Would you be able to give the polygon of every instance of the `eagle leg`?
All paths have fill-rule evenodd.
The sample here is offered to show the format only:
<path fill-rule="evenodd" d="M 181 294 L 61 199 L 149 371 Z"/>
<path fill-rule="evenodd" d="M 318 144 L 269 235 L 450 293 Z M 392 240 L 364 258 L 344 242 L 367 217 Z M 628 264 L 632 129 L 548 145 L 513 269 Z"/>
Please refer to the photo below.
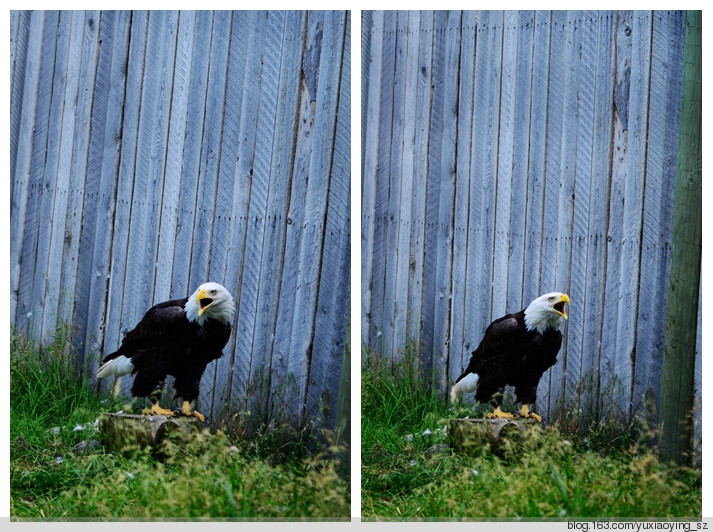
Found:
<path fill-rule="evenodd" d="M 162 385 L 150 394 L 149 398 L 151 402 L 151 407 L 143 410 L 143 414 L 148 415 L 160 415 L 173 416 L 174 412 L 170 410 L 164 409 L 159 406 L 159 400 L 161 395 L 161 391 Z"/>
<path fill-rule="evenodd" d="M 532 418 L 539 422 L 540 423 L 542 423 L 542 417 L 534 412 L 530 412 L 529 409 L 529 404 L 523 404 L 519 412 L 519 416 L 526 418 Z"/>
<path fill-rule="evenodd" d="M 193 416 L 197 418 L 204 423 L 205 421 L 205 416 L 196 410 L 192 410 L 189 401 L 184 400 L 183 404 L 180 410 L 180 413 L 185 416 Z"/>
<path fill-rule="evenodd" d="M 488 413 L 487 412 L 486 417 L 490 419 L 495 418 L 512 418 L 514 414 L 504 412 L 501 410 L 499 405 L 497 405 L 492 413 Z"/>

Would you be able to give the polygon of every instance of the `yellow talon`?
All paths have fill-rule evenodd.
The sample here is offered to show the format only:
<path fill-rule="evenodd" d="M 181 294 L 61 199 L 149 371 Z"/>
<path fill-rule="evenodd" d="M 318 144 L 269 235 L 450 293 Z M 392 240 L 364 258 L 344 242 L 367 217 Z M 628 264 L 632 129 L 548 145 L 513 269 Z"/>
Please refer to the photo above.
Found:
<path fill-rule="evenodd" d="M 529 411 L 529 405 L 527 404 L 523 404 L 519 412 L 522 417 L 527 418 L 532 418 L 539 422 L 540 423 L 542 423 L 542 417 L 539 415 L 535 413 Z"/>
<path fill-rule="evenodd" d="M 194 416 L 198 418 L 201 422 L 205 422 L 205 418 L 204 415 L 197 411 L 191 409 L 189 401 L 184 401 L 180 411 L 186 416 Z"/>
<path fill-rule="evenodd" d="M 510 413 L 503 412 L 500 408 L 499 404 L 494 410 L 492 413 L 488 413 L 487 412 L 486 417 L 490 419 L 495 418 L 500 418 L 498 419 L 507 418 L 505 419 L 513 418 L 513 415 Z"/>
<path fill-rule="evenodd" d="M 143 409 L 143 414 L 148 415 L 159 415 L 174 416 L 174 412 L 171 410 L 164 409 L 159 406 L 158 403 L 152 403 L 151 408 Z"/>

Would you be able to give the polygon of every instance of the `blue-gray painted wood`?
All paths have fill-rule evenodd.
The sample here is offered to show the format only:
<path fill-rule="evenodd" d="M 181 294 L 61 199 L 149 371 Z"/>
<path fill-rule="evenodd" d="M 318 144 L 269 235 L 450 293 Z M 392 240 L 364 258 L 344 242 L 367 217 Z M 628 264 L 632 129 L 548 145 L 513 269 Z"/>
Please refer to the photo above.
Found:
<path fill-rule="evenodd" d="M 557 290 L 569 292 L 572 302 L 559 363 L 544 375 L 538 390 L 537 408 L 553 417 L 565 406 L 606 414 L 631 415 L 658 398 L 669 263 L 685 13 L 673 11 L 410 12 L 406 26 L 401 13 L 373 11 L 363 16 L 362 118 L 363 122 L 362 223 L 362 343 L 384 356 L 398 358 L 415 344 L 424 370 L 436 369 L 438 390 L 445 396 L 449 383 L 460 375 L 489 322 L 503 314 L 520 310 L 541 293 Z M 401 262 L 409 255 L 409 274 L 404 284 Z M 418 53 L 418 85 L 411 55 Z"/>
<path fill-rule="evenodd" d="M 117 348 L 124 333 L 133 327 L 153 303 L 187 296 L 206 280 L 220 281 L 232 292 L 238 305 L 231 338 L 220 360 L 210 365 L 201 383 L 199 408 L 212 417 L 256 407 L 253 413 L 289 421 L 290 412 L 299 412 L 302 423 L 329 412 L 326 423 L 334 425 L 349 314 L 350 84 L 349 16 L 346 12 L 112 11 L 12 11 L 11 16 L 11 320 L 15 331 L 48 342 L 61 326 L 70 328 L 75 356 L 91 380 L 100 358 Z M 124 378 L 120 390 L 129 395 L 132 378 Z M 113 383 L 96 382 L 104 390 Z"/>

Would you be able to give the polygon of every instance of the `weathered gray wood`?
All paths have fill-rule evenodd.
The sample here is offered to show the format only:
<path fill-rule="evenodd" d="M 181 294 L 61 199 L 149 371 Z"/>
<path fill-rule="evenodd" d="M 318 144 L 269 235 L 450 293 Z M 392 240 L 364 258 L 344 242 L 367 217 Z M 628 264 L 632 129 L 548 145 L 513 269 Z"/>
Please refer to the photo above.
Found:
<path fill-rule="evenodd" d="M 46 340 L 62 325 L 69 325 L 78 362 L 86 361 L 91 380 L 98 360 L 114 350 L 151 305 L 167 299 L 185 297 L 210 278 L 226 285 L 238 303 L 234 332 L 220 361 L 209 365 L 201 383 L 199 407 L 216 420 L 227 408 L 241 408 L 249 402 L 265 409 L 286 400 L 294 411 L 304 412 L 304 405 L 327 390 L 333 404 L 337 400 L 346 324 L 348 319 L 349 251 L 349 121 L 350 73 L 345 64 L 349 19 L 345 12 L 312 13 L 271 11 L 123 12 L 13 12 L 11 19 L 11 129 L 12 311 L 12 326 Z M 315 385 L 308 391 L 306 377 L 315 363 Z M 132 377 L 121 383 L 121 394 L 130 394 Z M 268 381 L 256 388 L 260 372 Z M 278 395 L 291 387 L 292 396 Z M 334 423 L 335 404 L 328 422 Z"/>
<path fill-rule="evenodd" d="M 517 48 L 515 80 L 514 111 L 513 151 L 511 173 L 511 196 L 513 204 L 510 210 L 510 220 L 507 288 L 507 309 L 524 308 L 523 289 L 524 276 L 527 269 L 524 258 L 526 250 L 527 221 L 528 187 L 528 168 L 531 147 L 529 140 L 534 102 L 532 98 L 534 72 L 542 67 L 534 68 L 535 12 L 519 12 L 517 19 L 512 22 L 517 32 Z"/>
<path fill-rule="evenodd" d="M 335 118 L 338 107 L 338 93 L 333 90 L 332 79 L 337 86 L 340 74 L 345 32 L 345 13 L 328 12 L 317 14 L 309 12 L 307 25 L 323 23 L 322 47 L 320 57 L 314 117 L 315 126 L 304 209 L 306 222 L 303 227 L 299 264 L 299 278 L 295 303 L 300 312 L 296 312 L 293 318 L 293 336 L 290 348 L 293 354 L 289 367 L 296 383 L 299 396 L 304 398 L 309 386 L 309 371 L 315 355 L 315 327 L 319 286 L 321 277 L 325 273 L 321 266 L 327 264 L 322 258 L 322 249 L 326 227 L 327 209 L 332 151 L 335 140 Z M 304 420 L 308 413 L 303 405 L 299 419 Z M 345 304 L 344 309 L 347 317 L 349 306 Z M 332 42 L 332 47 L 323 45 Z M 321 356 L 329 357 L 326 352 Z M 293 407 L 297 401 L 291 401 Z"/>
<path fill-rule="evenodd" d="M 418 123 L 416 127 L 414 173 L 414 191 L 412 202 L 412 211 L 409 276 L 407 303 L 408 309 L 407 342 L 413 342 L 418 349 L 420 359 L 426 359 L 431 355 L 421 349 L 422 322 L 421 317 L 423 305 L 423 270 L 424 266 L 426 197 L 428 169 L 428 146 L 429 142 L 428 127 L 431 117 L 431 105 L 430 107 L 433 46 L 433 13 L 425 12 L 420 15 L 418 41 L 418 85 L 415 102 Z"/>
<path fill-rule="evenodd" d="M 523 306 L 545 291 L 541 289 L 540 274 L 543 257 L 541 253 L 542 233 L 545 220 L 543 213 L 544 191 L 544 180 L 546 168 L 546 137 L 548 114 L 547 97 L 549 89 L 549 80 L 551 37 L 552 25 L 550 12 L 536 11 L 534 25 L 533 64 L 540 66 L 533 69 L 532 80 L 532 97 L 531 124 L 528 136 L 529 151 L 527 184 L 526 231 L 524 258 L 525 266 L 523 274 Z"/>
<path fill-rule="evenodd" d="M 409 196 L 411 179 L 403 175 L 403 155 L 404 131 L 406 42 L 408 38 L 408 17 L 406 12 L 396 12 L 396 24 L 394 31 L 395 48 L 394 65 L 392 122 L 390 128 L 390 142 L 391 148 L 388 161 L 389 185 L 384 225 L 385 233 L 385 248 L 398 250 L 395 254 L 384 254 L 384 294 L 398 294 L 397 277 L 400 267 L 407 258 L 403 257 L 408 254 L 408 248 L 399 246 L 399 235 L 408 229 L 408 218 L 402 214 L 401 205 Z M 393 352 L 399 335 L 398 331 L 404 324 L 396 321 L 399 307 L 395 298 L 387 298 L 384 303 L 382 330 L 382 340 L 385 352 Z"/>
<path fill-rule="evenodd" d="M 53 62 L 57 43 L 58 13 L 49 11 L 44 18 L 42 25 L 41 50 L 38 58 L 39 66 L 35 104 L 36 108 L 32 133 L 32 141 L 26 186 L 27 205 L 22 222 L 23 237 L 16 264 L 21 268 L 18 272 L 18 327 L 27 328 L 34 337 L 37 333 L 37 323 L 42 320 L 42 310 L 33 305 L 33 286 L 35 261 L 19 260 L 23 257 L 32 257 L 37 254 L 43 225 L 41 221 L 46 214 L 42 210 L 44 164 L 49 140 L 51 99 L 54 70 Z"/>
<path fill-rule="evenodd" d="M 96 85 L 95 81 L 98 65 L 99 32 L 101 16 L 98 11 L 88 11 L 85 18 L 83 39 L 79 73 L 79 89 L 77 111 L 71 157 L 70 174 L 70 188 L 65 225 L 64 247 L 62 257 L 61 279 L 58 297 L 53 292 L 48 299 L 58 299 L 58 324 L 71 324 L 75 308 L 75 292 L 78 281 L 78 269 L 82 224 L 82 214 L 85 196 L 84 184 L 86 179 L 88 163 L 89 137 L 87 133 L 91 129 L 92 109 Z"/>
<path fill-rule="evenodd" d="M 55 169 L 57 182 L 52 218 L 58 222 L 53 224 L 47 259 L 47 272 L 62 272 L 62 260 L 66 236 L 67 236 L 65 222 L 67 217 L 71 187 L 71 167 L 72 149 L 77 120 L 79 114 L 80 62 L 71 59 L 81 56 L 82 45 L 84 37 L 85 12 L 71 12 L 70 40 L 64 70 L 67 85 L 65 89 L 61 129 L 58 140 L 59 144 L 58 148 L 57 165 Z M 41 331 L 55 330 L 62 323 L 59 306 L 56 300 L 54 305 L 45 305 Z M 46 278 L 45 294 L 58 294 L 61 284 L 61 275 L 51 275 Z"/>
<path fill-rule="evenodd" d="M 376 178 L 378 149 L 381 82 L 384 38 L 383 27 L 384 12 L 377 10 L 369 20 L 370 26 L 363 26 L 369 35 L 369 68 L 363 70 L 369 82 L 361 84 L 368 97 L 368 105 L 363 105 L 363 119 L 364 143 L 362 154 L 362 175 L 361 262 L 361 286 L 363 287 L 361 297 L 361 323 L 362 340 L 373 345 L 371 334 L 371 301 L 373 290 L 373 265 L 376 219 Z"/>
<path fill-rule="evenodd" d="M 455 190 L 454 194 L 453 269 L 450 293 L 452 298 L 451 307 L 449 355 L 447 359 L 448 370 L 445 376 L 447 380 L 456 381 L 469 361 L 470 353 L 467 347 L 468 343 L 465 333 L 465 308 L 467 288 L 466 277 L 466 269 L 468 258 L 467 240 L 468 236 L 468 202 L 470 194 L 471 150 L 473 135 L 472 113 L 474 102 L 473 84 L 475 71 L 474 58 L 476 42 L 476 16 L 474 12 L 464 12 L 461 19 L 462 33 L 460 41 L 460 55 L 458 99 L 458 106 Z"/>
<path fill-rule="evenodd" d="M 65 194 L 67 174 L 58 176 L 58 167 L 61 150 L 62 124 L 65 103 L 75 100 L 72 94 L 65 97 L 64 91 L 67 86 L 67 68 L 69 49 L 70 31 L 63 32 L 59 31 L 56 40 L 54 77 L 51 87 L 51 93 L 45 165 L 43 172 L 41 186 L 44 191 L 41 198 L 39 214 L 40 220 L 53 220 L 55 202 L 60 201 Z M 31 304 L 33 311 L 33 318 L 30 323 L 30 334 L 34 337 L 38 337 L 46 320 L 56 313 L 56 309 L 44 305 L 46 286 L 48 266 L 53 231 L 60 227 L 45 222 L 39 226 L 32 285 Z M 71 12 L 60 13 L 57 21 L 58 27 L 70 25 Z"/>
<path fill-rule="evenodd" d="M 590 184 L 588 196 L 589 202 L 589 210 L 585 289 L 586 299 L 581 302 L 582 310 L 582 320 L 581 369 L 582 377 L 590 380 L 589 385 L 583 389 L 580 405 L 584 412 L 591 413 L 597 412 L 599 408 L 599 397 L 600 337 L 590 331 L 601 331 L 604 312 L 602 311 L 604 286 L 606 279 L 606 229 L 601 220 L 606 220 L 609 208 L 608 203 L 610 181 L 612 108 L 611 99 L 615 82 L 612 72 L 615 48 L 616 14 L 607 12 L 599 15 L 595 77 L 593 130 Z M 600 154 L 608 154 L 607 158 Z"/>
<path fill-rule="evenodd" d="M 131 270 L 125 267 L 129 261 L 136 260 L 129 251 L 130 233 L 132 221 L 133 199 L 135 188 L 138 147 L 139 143 L 138 136 L 140 116 L 140 102 L 143 79 L 140 74 L 144 67 L 147 17 L 145 13 L 131 14 L 131 46 L 129 46 L 125 88 L 125 100 L 132 103 L 124 106 L 121 136 L 121 157 L 119 165 L 115 196 L 116 206 L 112 239 L 111 272 L 107 289 L 107 309 L 104 342 L 105 355 L 117 349 L 124 334 L 131 329 L 140 317 L 141 309 L 136 310 L 134 301 L 125 301 L 124 294 L 133 290 L 131 283 L 127 284 Z M 130 379 L 123 379 L 121 385 L 124 394 L 130 393 Z M 114 383 L 104 383 L 112 387 Z"/>
<path fill-rule="evenodd" d="M 417 344 L 423 367 L 447 376 L 437 385 L 441 394 L 460 373 L 490 322 L 504 313 L 520 310 L 538 295 L 555 289 L 569 292 L 572 302 L 559 363 L 544 375 L 538 391 L 538 407 L 549 416 L 577 402 L 588 413 L 630 415 L 642 406 L 643 397 L 659 387 L 662 334 L 660 314 L 668 303 L 663 291 L 670 261 L 671 177 L 679 124 L 674 102 L 681 84 L 683 13 L 607 11 L 463 12 L 459 29 L 447 11 L 409 13 L 408 32 L 391 37 L 395 14 L 376 11 L 364 18 L 370 58 L 362 72 L 364 90 L 362 254 L 362 341 L 384 356 L 397 357 L 411 342 Z M 410 225 L 408 285 L 400 275 L 406 244 L 387 228 Z M 419 84 L 415 89 L 409 58 L 418 38 Z M 446 75 L 449 51 L 459 50 L 458 68 Z M 397 331 L 403 307 L 408 320 L 404 340 Z M 453 145 L 455 168 L 451 184 L 445 179 Z M 437 304 L 443 296 L 450 299 L 444 307 Z M 384 343 L 385 323 L 392 331 Z M 413 100 L 419 115 L 411 119 Z M 397 205 L 400 220 L 391 219 Z M 411 194 L 411 210 L 403 202 Z"/>
<path fill-rule="evenodd" d="M 413 214 L 412 202 L 416 193 L 413 186 L 418 182 L 414 174 L 416 150 L 415 145 L 418 116 L 421 110 L 416 107 L 419 77 L 419 41 L 416 37 L 420 30 L 418 13 L 411 11 L 406 14 L 401 13 L 399 20 L 402 36 L 401 42 L 404 70 L 403 81 L 403 119 L 402 150 L 396 150 L 396 156 L 401 158 L 401 181 L 399 187 L 399 211 L 397 215 L 399 231 L 396 245 L 399 251 L 395 275 L 395 293 L 403 294 L 408 292 L 410 271 L 414 259 L 410 245 L 412 232 Z M 405 345 L 409 338 L 408 331 L 412 313 L 407 301 L 395 301 L 393 318 L 394 330 L 391 352 Z"/>
<path fill-rule="evenodd" d="M 655 385 L 662 364 L 665 323 L 661 318 L 666 307 L 667 293 L 660 287 L 666 284 L 670 271 L 676 162 L 678 148 L 676 140 L 665 132 L 677 128 L 680 119 L 681 67 L 684 48 L 685 12 L 656 12 L 654 16 L 651 66 L 652 72 L 649 108 L 658 110 L 650 114 L 648 126 L 648 141 L 646 151 L 646 177 L 644 193 L 641 252 L 641 273 L 639 287 L 639 301 L 637 321 L 636 352 L 651 353 L 649 357 L 637 358 L 634 370 L 633 409 L 641 408 L 646 400 L 652 399 L 657 405 L 660 398 L 659 387 Z"/>
<path fill-rule="evenodd" d="M 334 21 L 336 30 L 344 33 L 343 55 L 336 60 L 340 65 L 339 84 L 339 98 L 336 117 L 334 143 L 338 148 L 334 150 L 330 173 L 332 177 L 329 192 L 322 260 L 323 268 L 331 267 L 341 274 L 320 278 L 315 325 L 314 352 L 325 353 L 320 357 L 312 357 L 307 392 L 307 415 L 312 416 L 326 410 L 327 424 L 332 427 L 336 424 L 339 396 L 332 391 L 338 390 L 343 366 L 350 364 L 345 359 L 345 343 L 348 339 L 347 326 L 342 317 L 350 304 L 350 176 L 351 172 L 350 153 L 350 99 L 349 72 L 351 63 L 350 32 L 350 13 Z"/>

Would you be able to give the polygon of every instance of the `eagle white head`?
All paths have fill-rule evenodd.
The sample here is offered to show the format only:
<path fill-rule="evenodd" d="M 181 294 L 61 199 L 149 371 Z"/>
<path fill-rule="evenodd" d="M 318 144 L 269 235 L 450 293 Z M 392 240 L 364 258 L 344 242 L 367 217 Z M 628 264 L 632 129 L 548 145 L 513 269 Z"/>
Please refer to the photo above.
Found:
<path fill-rule="evenodd" d="M 197 290 L 189 297 L 185 306 L 186 316 L 189 321 L 203 325 L 208 318 L 212 319 L 225 323 L 230 323 L 233 318 L 235 310 L 235 304 L 233 298 L 226 288 L 219 284 L 214 282 L 208 282 L 199 286 Z"/>
<path fill-rule="evenodd" d="M 540 296 L 532 301 L 525 310 L 525 322 L 527 330 L 537 330 L 540 334 L 544 333 L 546 329 L 551 328 L 559 329 L 564 320 L 568 318 L 565 306 L 571 302 L 567 294 L 558 292 L 552 292 Z"/>

